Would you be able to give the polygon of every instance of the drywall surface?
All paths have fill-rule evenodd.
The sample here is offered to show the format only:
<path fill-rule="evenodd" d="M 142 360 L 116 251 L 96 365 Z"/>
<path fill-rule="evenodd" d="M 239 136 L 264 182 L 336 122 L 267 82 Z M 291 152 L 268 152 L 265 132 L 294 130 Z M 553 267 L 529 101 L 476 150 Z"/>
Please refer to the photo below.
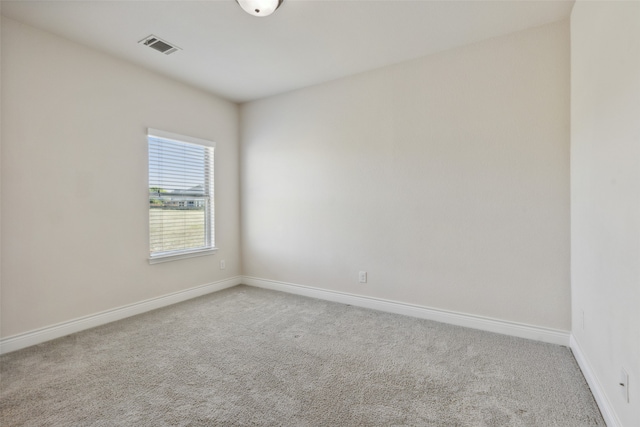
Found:
<path fill-rule="evenodd" d="M 640 426 L 640 2 L 598 2 L 580 1 L 575 4 L 571 18 L 571 255 L 573 333 L 621 426 Z M 629 386 L 630 402 L 626 403 L 619 385 L 621 367 L 626 369 L 630 377 Z"/>
<path fill-rule="evenodd" d="M 0 244 L 0 332 L 2 327 L 2 317 L 1 313 L 2 301 L 2 291 L 1 293 L 2 285 L 2 245 Z M 2 71 L 2 19 L 0 19 L 0 100 L 2 99 L 2 77 L 1 79 Z M 2 175 L 0 172 L 0 242 L 2 239 L 1 232 L 2 226 L 1 228 L 2 220 L 1 216 L 2 208 Z M 1 101 L 0 104 L 0 166 L 2 162 L 1 158 L 2 146 L 2 112 Z M 0 18 L 1 18 L 2 7 L 2 3 L 0 1 Z"/>
<path fill-rule="evenodd" d="M 241 108 L 242 137 L 241 184 L 243 272 L 249 276 L 340 291 L 565 330 L 570 330 L 569 225 L 569 25 L 563 21 L 290 93 L 245 104 Z M 368 284 L 358 284 L 358 271 L 368 271 Z"/>
<path fill-rule="evenodd" d="M 212 282 L 240 274 L 239 230 L 238 109 L 236 105 L 124 62 L 9 19 L 2 20 L 2 336 L 6 337 L 87 315 Z M 220 250 L 216 255 L 149 265 L 147 148 L 146 131 L 149 127 L 209 140 L 216 141 L 216 242 Z M 226 269 L 221 271 L 217 262 L 226 259 Z"/>

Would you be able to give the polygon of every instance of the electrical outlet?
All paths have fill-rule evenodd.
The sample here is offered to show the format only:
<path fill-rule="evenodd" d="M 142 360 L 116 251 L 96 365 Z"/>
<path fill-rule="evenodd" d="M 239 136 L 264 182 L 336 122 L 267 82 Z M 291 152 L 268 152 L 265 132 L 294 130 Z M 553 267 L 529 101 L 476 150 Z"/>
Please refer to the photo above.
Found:
<path fill-rule="evenodd" d="M 628 374 L 623 367 L 621 370 L 620 379 L 620 383 L 619 383 L 623 397 L 624 401 L 629 404 L 629 378 Z"/>
<path fill-rule="evenodd" d="M 359 274 L 359 283 L 367 283 L 367 272 L 365 271 L 360 271 Z"/>
<path fill-rule="evenodd" d="M 225 260 L 221 260 L 220 263 L 220 269 L 223 270 L 226 268 L 226 264 Z"/>

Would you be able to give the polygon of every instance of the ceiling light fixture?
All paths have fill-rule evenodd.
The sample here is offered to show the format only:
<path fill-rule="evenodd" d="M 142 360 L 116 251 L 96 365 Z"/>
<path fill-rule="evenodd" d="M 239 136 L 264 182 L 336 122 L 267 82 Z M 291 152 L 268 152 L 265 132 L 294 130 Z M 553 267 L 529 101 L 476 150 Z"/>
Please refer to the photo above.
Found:
<path fill-rule="evenodd" d="M 282 4 L 283 0 L 236 0 L 236 1 L 244 11 L 251 15 L 259 17 L 265 17 L 271 15 Z"/>

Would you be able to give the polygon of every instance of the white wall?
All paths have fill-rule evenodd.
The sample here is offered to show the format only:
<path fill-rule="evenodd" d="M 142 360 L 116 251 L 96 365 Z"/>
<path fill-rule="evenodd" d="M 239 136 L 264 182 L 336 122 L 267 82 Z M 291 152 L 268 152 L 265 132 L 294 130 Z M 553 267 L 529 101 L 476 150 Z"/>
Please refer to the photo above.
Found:
<path fill-rule="evenodd" d="M 572 256 L 571 263 L 572 285 L 573 333 L 620 425 L 640 427 L 640 2 L 594 2 L 580 1 L 575 4 L 571 17 L 571 231 Z M 618 383 L 622 366 L 630 373 L 630 403 L 625 403 Z M 581 321 L 584 311 L 584 329 Z"/>
<path fill-rule="evenodd" d="M 244 275 L 423 305 L 569 331 L 570 327 L 569 226 L 569 29 L 567 20 L 344 79 L 243 105 L 241 186 L 243 269 Z M 358 284 L 357 271 L 369 272 L 369 284 Z"/>
<path fill-rule="evenodd" d="M 240 274 L 239 232 L 238 107 L 231 103 L 90 49 L 3 17 L 2 29 L 2 333 L 4 337 L 230 277 Z M 147 126 L 216 141 L 216 210 L 218 254 L 154 265 L 148 265 Z M 226 259 L 227 268 L 222 272 L 217 265 L 220 259 Z"/>
<path fill-rule="evenodd" d="M 0 2 L 0 100 L 2 99 L 2 54 L 2 21 L 1 17 L 2 7 L 2 2 Z M 2 245 L 0 244 L 0 332 L 2 329 L 2 317 L 1 313 L 2 299 Z M 2 102 L 0 101 L 0 166 L 2 162 L 2 131 L 1 133 L 2 125 Z M 1 227 L 2 221 L 1 216 L 2 208 L 2 175 L 0 170 L 0 242 L 2 241 L 1 233 L 2 225 Z M 1 338 L 1 331 L 0 336 Z"/>

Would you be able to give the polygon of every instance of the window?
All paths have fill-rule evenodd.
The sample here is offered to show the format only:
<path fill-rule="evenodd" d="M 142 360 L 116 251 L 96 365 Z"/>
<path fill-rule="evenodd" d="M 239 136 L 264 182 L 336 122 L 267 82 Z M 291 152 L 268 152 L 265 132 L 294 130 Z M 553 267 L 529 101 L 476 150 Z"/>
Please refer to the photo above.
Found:
<path fill-rule="evenodd" d="M 207 141 L 157 130 L 148 129 L 149 168 L 149 213 L 150 263 L 160 262 L 176 259 L 209 254 L 215 252 L 214 230 L 214 142 Z"/>

